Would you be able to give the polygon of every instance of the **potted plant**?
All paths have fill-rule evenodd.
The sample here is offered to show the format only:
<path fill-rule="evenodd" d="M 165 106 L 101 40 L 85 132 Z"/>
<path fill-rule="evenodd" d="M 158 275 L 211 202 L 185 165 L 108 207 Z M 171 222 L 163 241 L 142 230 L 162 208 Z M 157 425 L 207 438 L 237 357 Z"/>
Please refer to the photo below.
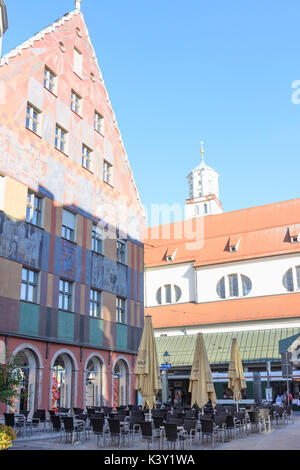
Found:
<path fill-rule="evenodd" d="M 0 450 L 4 450 L 9 448 L 12 447 L 12 441 L 17 439 L 16 438 L 16 433 L 15 433 L 13 428 L 2 424 L 0 424 Z"/>

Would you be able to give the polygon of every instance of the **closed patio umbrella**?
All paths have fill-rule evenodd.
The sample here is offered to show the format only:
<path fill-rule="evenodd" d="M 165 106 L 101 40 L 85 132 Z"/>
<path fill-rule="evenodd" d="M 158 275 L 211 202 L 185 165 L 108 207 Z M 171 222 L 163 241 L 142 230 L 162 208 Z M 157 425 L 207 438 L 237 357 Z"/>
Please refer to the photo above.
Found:
<path fill-rule="evenodd" d="M 241 360 L 238 346 L 236 338 L 233 338 L 232 341 L 230 361 L 229 365 L 228 374 L 228 387 L 232 390 L 234 399 L 237 403 L 237 410 L 238 408 L 238 403 L 242 398 L 241 391 L 246 388 L 246 385 L 243 368 Z"/>
<path fill-rule="evenodd" d="M 198 333 L 196 343 L 191 373 L 190 377 L 189 392 L 192 393 L 191 405 L 197 404 L 201 409 L 210 399 L 214 408 L 216 404 L 216 397 L 210 365 L 208 359 L 203 337 L 202 333 Z"/>
<path fill-rule="evenodd" d="M 144 327 L 140 344 L 137 358 L 134 372 L 136 377 L 135 389 L 139 391 L 143 399 L 143 406 L 148 406 L 150 411 L 155 403 L 155 397 L 158 391 L 162 388 L 156 346 L 153 329 L 151 316 L 146 316 Z"/>

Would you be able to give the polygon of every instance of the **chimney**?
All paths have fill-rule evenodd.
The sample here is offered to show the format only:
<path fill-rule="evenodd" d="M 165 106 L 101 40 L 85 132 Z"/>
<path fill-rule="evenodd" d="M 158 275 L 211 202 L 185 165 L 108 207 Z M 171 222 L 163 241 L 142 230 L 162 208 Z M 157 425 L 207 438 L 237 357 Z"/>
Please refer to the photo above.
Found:
<path fill-rule="evenodd" d="M 0 58 L 2 55 L 2 38 L 4 34 L 8 28 L 7 11 L 6 5 L 4 1 L 5 0 L 0 0 Z"/>

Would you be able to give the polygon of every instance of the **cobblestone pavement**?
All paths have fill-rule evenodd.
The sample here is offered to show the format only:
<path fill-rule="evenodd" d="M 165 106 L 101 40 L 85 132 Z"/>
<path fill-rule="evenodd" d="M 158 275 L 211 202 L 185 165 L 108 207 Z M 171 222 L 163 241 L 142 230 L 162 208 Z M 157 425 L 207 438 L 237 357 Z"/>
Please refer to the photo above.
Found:
<path fill-rule="evenodd" d="M 221 443 L 216 443 L 214 451 L 239 450 L 300 450 L 300 412 L 295 412 L 293 416 L 294 421 L 286 425 L 273 429 L 269 432 L 252 432 L 245 437 L 232 439 L 228 442 Z M 41 451 L 46 450 L 68 450 L 93 451 L 103 449 L 111 451 L 119 449 L 118 447 L 108 446 L 103 447 L 102 445 L 97 446 L 97 441 L 95 436 L 91 436 L 90 440 L 65 444 L 64 440 L 60 443 L 58 434 L 41 431 L 29 439 L 20 437 L 13 443 L 13 447 L 8 451 L 18 450 L 27 451 L 37 450 Z M 146 450 L 148 447 L 147 443 L 136 438 L 134 446 L 129 445 L 121 446 L 121 451 L 127 452 L 131 450 Z M 213 450 L 210 443 L 205 443 L 205 445 L 198 445 L 194 447 L 193 451 Z M 158 450 L 158 445 L 154 445 L 153 450 Z"/>

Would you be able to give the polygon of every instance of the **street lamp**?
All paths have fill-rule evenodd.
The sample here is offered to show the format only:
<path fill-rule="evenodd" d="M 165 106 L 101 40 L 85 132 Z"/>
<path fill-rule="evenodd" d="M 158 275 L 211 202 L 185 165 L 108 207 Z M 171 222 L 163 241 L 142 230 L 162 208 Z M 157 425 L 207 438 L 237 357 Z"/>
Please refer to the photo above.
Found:
<path fill-rule="evenodd" d="M 162 370 L 162 378 L 161 376 L 162 382 L 162 402 L 164 403 L 168 403 L 169 399 L 168 379 L 168 366 Z M 163 360 L 164 364 L 169 365 L 170 363 L 170 355 L 167 350 L 165 352 L 163 355 Z"/>
<path fill-rule="evenodd" d="M 165 352 L 163 356 L 164 363 L 166 364 L 170 362 L 170 353 L 169 355 L 168 351 L 165 351 Z"/>

